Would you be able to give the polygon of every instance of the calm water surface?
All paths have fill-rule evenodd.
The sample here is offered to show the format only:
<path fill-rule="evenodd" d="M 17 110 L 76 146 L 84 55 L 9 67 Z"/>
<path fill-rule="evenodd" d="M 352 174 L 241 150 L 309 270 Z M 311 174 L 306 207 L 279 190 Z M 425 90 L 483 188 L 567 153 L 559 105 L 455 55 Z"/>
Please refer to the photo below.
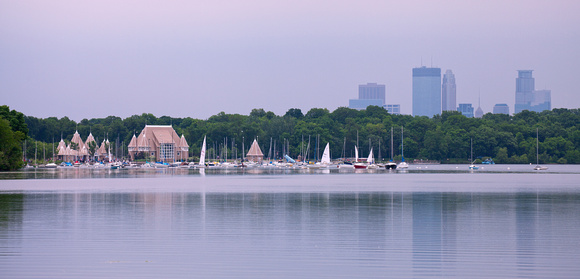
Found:
<path fill-rule="evenodd" d="M 229 172 L 208 172 L 204 175 L 195 170 L 133 171 L 64 171 L 2 173 L 0 183 L 0 278 L 385 278 L 456 277 L 461 278 L 580 278 L 580 166 L 550 166 L 549 172 L 537 173 L 527 171 L 530 166 L 492 166 L 474 173 L 459 170 L 452 166 L 416 166 L 406 173 L 360 173 L 331 171 L 327 173 L 279 172 L 251 173 Z"/>

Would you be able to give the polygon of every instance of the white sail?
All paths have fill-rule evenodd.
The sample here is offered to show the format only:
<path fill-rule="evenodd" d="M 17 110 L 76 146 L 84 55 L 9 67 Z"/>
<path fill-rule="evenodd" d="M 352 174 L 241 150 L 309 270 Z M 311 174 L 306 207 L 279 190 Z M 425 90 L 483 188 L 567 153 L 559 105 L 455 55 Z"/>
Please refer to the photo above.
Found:
<path fill-rule="evenodd" d="M 321 164 L 330 164 L 330 157 L 329 144 L 328 142 L 324 150 L 321 161 Z"/>
<path fill-rule="evenodd" d="M 355 162 L 358 162 L 358 149 L 356 145 L 355 148 Z"/>
<path fill-rule="evenodd" d="M 204 136 L 204 140 L 202 145 L 202 149 L 201 149 L 199 165 L 201 166 L 205 165 L 205 161 L 206 145 L 206 136 Z"/>
<path fill-rule="evenodd" d="M 369 155 L 367 159 L 367 163 L 370 164 L 374 164 L 374 159 L 372 147 L 369 154 Z"/>

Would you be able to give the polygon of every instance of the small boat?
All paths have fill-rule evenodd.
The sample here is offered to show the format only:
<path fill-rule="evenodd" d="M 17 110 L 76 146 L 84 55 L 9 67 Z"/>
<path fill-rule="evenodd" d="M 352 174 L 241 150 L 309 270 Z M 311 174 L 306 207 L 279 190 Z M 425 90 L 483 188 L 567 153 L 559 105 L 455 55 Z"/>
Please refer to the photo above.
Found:
<path fill-rule="evenodd" d="M 369 155 L 367 159 L 367 169 L 375 169 L 377 168 L 377 164 L 376 166 L 373 154 L 373 149 L 371 148 Z"/>
<path fill-rule="evenodd" d="M 397 168 L 397 164 L 394 162 L 393 161 L 393 129 L 391 126 L 391 148 L 390 161 L 385 164 L 384 167 L 389 170 L 393 170 Z"/>
<path fill-rule="evenodd" d="M 547 170 L 548 168 L 549 167 L 540 166 L 539 163 L 539 146 L 538 131 L 538 127 L 537 130 L 537 163 L 535 167 L 534 166 L 533 170 Z"/>
<path fill-rule="evenodd" d="M 403 127 L 401 127 L 401 163 L 398 164 L 397 168 L 401 170 L 405 170 L 409 168 L 409 166 L 407 162 L 405 162 L 403 153 L 404 151 L 403 134 Z"/>
<path fill-rule="evenodd" d="M 495 164 L 495 163 L 492 158 L 489 158 L 485 160 L 481 163 L 484 164 Z"/>
<path fill-rule="evenodd" d="M 199 163 L 197 166 L 197 168 L 204 168 L 206 167 L 205 163 L 206 145 L 206 136 L 204 136 L 204 138 L 200 154 L 200 158 Z"/>
<path fill-rule="evenodd" d="M 475 170 L 479 169 L 479 167 L 475 165 L 474 166 L 474 162 L 472 158 L 473 152 L 473 148 L 472 139 L 470 139 L 471 145 L 470 162 L 472 163 L 469 165 L 469 169 L 471 170 Z"/>
<path fill-rule="evenodd" d="M 30 170 L 35 169 L 35 167 L 31 165 L 27 164 L 28 165 L 24 166 L 25 171 L 26 170 Z"/>
<path fill-rule="evenodd" d="M 44 167 L 49 168 L 57 168 L 57 165 L 54 163 L 49 163 Z"/>
<path fill-rule="evenodd" d="M 353 164 L 355 169 L 366 169 L 367 167 L 367 165 L 363 163 L 358 162 L 358 149 L 356 145 L 355 148 L 355 163 Z"/>
<path fill-rule="evenodd" d="M 390 161 L 386 164 L 385 163 L 385 168 L 388 169 L 395 169 L 397 168 L 397 164 L 395 163 L 392 160 Z"/>
<path fill-rule="evenodd" d="M 169 168 L 169 164 L 168 163 L 160 162 L 156 162 L 154 166 L 156 168 Z"/>

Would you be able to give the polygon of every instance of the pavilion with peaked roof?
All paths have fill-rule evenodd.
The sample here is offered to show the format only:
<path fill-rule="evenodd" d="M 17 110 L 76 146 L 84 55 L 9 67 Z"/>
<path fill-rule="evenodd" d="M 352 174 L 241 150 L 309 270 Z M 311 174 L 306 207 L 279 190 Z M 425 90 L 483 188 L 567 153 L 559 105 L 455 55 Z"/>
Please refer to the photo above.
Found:
<path fill-rule="evenodd" d="M 109 158 L 110 143 L 108 139 L 107 140 L 103 139 L 103 141 L 99 147 L 97 149 L 95 153 L 95 157 L 96 157 L 98 161 L 104 161 Z"/>
<path fill-rule="evenodd" d="M 100 149 L 94 138 L 92 133 L 89 134 L 86 141 L 83 141 L 78 131 L 76 131 L 72 138 L 70 143 L 67 145 L 63 139 L 59 142 L 57 149 L 57 156 L 59 160 L 68 161 L 85 161 L 95 158 L 90 158 L 90 143 L 95 141 L 96 147 L 94 157 L 101 160 L 109 155 L 103 156 L 99 156 L 99 150 L 104 149 L 104 145 L 105 141 L 103 141 L 103 144 Z M 75 142 L 76 148 L 70 144 Z"/>
<path fill-rule="evenodd" d="M 256 139 L 255 138 L 246 156 L 246 160 L 247 159 L 254 162 L 261 163 L 263 159 L 263 155 L 264 156 L 260 148 Z"/>
<path fill-rule="evenodd" d="M 155 157 L 155 161 L 171 162 L 175 162 L 180 160 L 187 159 L 189 151 L 189 147 L 183 135 L 180 138 L 171 125 L 146 125 L 137 138 L 135 134 L 129 144 L 128 149 L 131 160 L 135 160 L 135 155 L 140 152 L 144 152 L 147 157 Z"/>

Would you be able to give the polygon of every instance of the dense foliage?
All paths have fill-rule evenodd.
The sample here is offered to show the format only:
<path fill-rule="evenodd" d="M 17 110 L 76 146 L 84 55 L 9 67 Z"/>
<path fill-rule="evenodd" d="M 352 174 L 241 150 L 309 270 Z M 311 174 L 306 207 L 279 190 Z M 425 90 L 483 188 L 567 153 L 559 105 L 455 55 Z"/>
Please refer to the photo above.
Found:
<path fill-rule="evenodd" d="M 42 119 L 29 116 L 25 118 L 32 139 L 47 143 L 43 147 L 51 150 L 46 154 L 52 154 L 52 143 L 61 139 L 70 140 L 77 129 L 84 141 L 91 131 L 99 143 L 106 137 L 116 146 L 123 149 L 120 154 L 126 154 L 127 146 L 133 134 L 139 134 L 145 125 L 173 125 L 179 135 L 184 134 L 190 146 L 190 156 L 198 157 L 203 137 L 207 135 L 209 157 L 219 156 L 219 151 L 226 142 L 232 158 L 231 145 L 241 158 L 242 139 L 247 153 L 251 140 L 257 138 L 266 157 L 270 151 L 271 138 L 278 158 L 282 156 L 282 146 L 286 141 L 292 158 L 299 155 L 302 143 L 305 150 L 310 137 L 309 159 L 316 158 L 315 151 L 321 156 L 325 143 L 330 142 L 332 157 L 353 157 L 358 135 L 359 155 L 366 158 L 371 146 L 377 159 L 380 145 L 380 158 L 390 158 L 391 126 L 394 130 L 394 147 L 395 160 L 400 159 L 401 127 L 404 126 L 404 153 L 406 159 L 424 159 L 460 163 L 466 162 L 470 156 L 470 139 L 473 139 L 473 157 L 492 157 L 498 163 L 536 163 L 536 128 L 539 134 L 540 163 L 580 163 L 580 111 L 576 109 L 556 109 L 540 113 L 525 111 L 513 116 L 489 113 L 480 119 L 466 117 L 457 112 L 445 112 L 432 118 L 404 115 L 390 115 L 383 108 L 371 106 L 362 111 L 341 107 L 330 113 L 327 109 L 313 108 L 304 115 L 300 109 L 290 109 L 284 116 L 277 116 L 272 112 L 254 108 L 249 115 L 219 113 L 206 120 L 187 118 L 156 117 L 151 114 L 134 115 L 124 119 L 112 116 L 99 119 L 83 119 L 79 124 L 66 117 L 59 119 L 53 117 Z M 28 144 L 27 156 L 34 155 L 35 146 Z M 320 147 L 315 144 L 318 134 Z"/>
<path fill-rule="evenodd" d="M 8 106 L 0 106 L 0 170 L 15 170 L 21 168 L 23 164 L 21 143 L 25 138 L 28 131 L 23 114 L 14 110 L 11 111 Z"/>

